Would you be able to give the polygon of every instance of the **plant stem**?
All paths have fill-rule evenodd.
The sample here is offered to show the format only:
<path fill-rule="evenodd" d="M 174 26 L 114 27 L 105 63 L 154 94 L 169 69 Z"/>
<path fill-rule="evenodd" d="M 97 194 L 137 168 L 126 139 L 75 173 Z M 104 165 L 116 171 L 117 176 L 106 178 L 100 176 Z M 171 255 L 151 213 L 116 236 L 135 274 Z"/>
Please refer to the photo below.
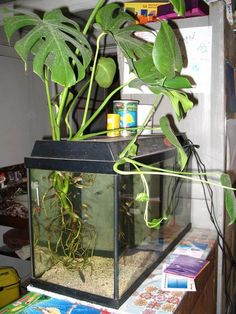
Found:
<path fill-rule="evenodd" d="M 65 107 L 68 94 L 68 88 L 65 88 L 62 92 L 60 101 L 59 102 L 59 108 L 56 119 L 56 123 L 58 130 L 58 134 L 56 139 L 59 140 L 60 140 L 60 128 L 61 122 L 63 111 Z"/>
<path fill-rule="evenodd" d="M 66 101 L 68 94 L 69 89 L 66 87 L 65 87 L 62 93 L 62 99 L 60 103 L 59 110 L 57 117 L 57 125 L 59 129 L 60 127 L 62 114 L 65 106 Z M 91 24 L 97 12 L 100 8 L 105 2 L 105 0 L 99 0 L 96 5 L 89 18 L 87 22 L 83 31 L 83 35 L 86 35 Z M 65 120 L 66 123 L 70 133 L 69 137 L 69 141 L 70 140 L 72 136 L 71 133 L 72 133 L 71 128 L 68 122 L 68 120 Z M 56 137 L 57 140 L 60 140 L 60 132 L 58 133 Z M 78 49 L 76 49 L 75 53 L 77 56 L 78 52 Z M 87 112 L 86 112 L 85 117 L 86 119 L 87 113 Z M 75 101 L 73 104 L 74 107 L 75 103 Z M 67 115 L 67 119 L 68 117 L 70 115 Z M 73 65 L 74 67 L 74 62 Z"/>
<path fill-rule="evenodd" d="M 104 130 L 106 131 L 102 131 L 86 134 L 81 136 L 80 139 L 81 140 L 83 140 L 93 137 L 107 134 L 107 133 L 111 131 L 109 130 Z M 160 128 L 158 127 L 151 127 L 149 128 L 149 127 L 144 129 L 149 130 L 160 130 Z M 130 127 L 129 130 L 137 130 L 141 128 L 142 127 Z M 125 130 L 122 128 L 118 128 L 120 129 L 114 129 L 117 131 L 121 131 Z"/>
<path fill-rule="evenodd" d="M 60 127 L 62 114 L 65 106 L 66 101 L 68 94 L 69 89 L 66 87 L 65 87 L 62 93 L 63 96 L 61 102 L 60 101 L 59 111 L 57 117 L 57 123 L 58 131 L 55 137 L 58 140 L 60 140 Z M 96 15 L 97 12 L 100 8 L 105 2 L 105 0 L 99 0 L 96 5 L 89 18 L 87 22 L 83 31 L 83 34 L 86 35 L 91 24 Z M 69 139 L 70 141 L 72 137 L 70 125 L 69 125 L 68 121 L 67 119 L 66 123 L 69 129 L 70 134 Z M 78 50 L 76 50 L 75 52 L 76 56 L 78 54 Z M 87 114 L 86 112 L 85 119 Z M 74 106 L 75 102 L 73 105 Z M 68 118 L 68 115 L 67 116 Z"/>
<path fill-rule="evenodd" d="M 96 43 L 96 53 L 95 51 L 94 61 L 92 69 L 91 77 L 88 91 L 85 108 L 84 109 L 83 119 L 81 125 L 81 129 L 85 125 L 87 118 L 88 111 L 91 95 L 94 79 L 95 74 L 96 70 L 96 68 L 98 56 L 100 45 L 100 41 L 103 36 L 107 34 L 105 33 L 101 33 L 98 37 Z M 80 133 L 83 134 L 83 131 Z"/>
<path fill-rule="evenodd" d="M 67 87 L 64 88 L 62 94 L 62 98 L 60 102 L 58 114 L 57 112 L 56 124 L 55 119 L 53 115 L 53 111 L 52 111 L 50 98 L 49 94 L 49 90 L 47 76 L 45 75 L 46 78 L 45 83 L 47 96 L 48 102 L 49 111 L 50 123 L 52 131 L 52 139 L 55 140 L 60 140 L 60 130 L 61 120 L 62 116 L 69 90 Z M 105 2 L 105 0 L 99 0 L 96 5 L 87 22 L 83 31 L 83 34 L 86 35 L 91 24 L 96 15 L 97 12 L 100 8 Z M 78 51 L 75 52 L 78 53 Z"/>
<path fill-rule="evenodd" d="M 89 18 L 84 28 L 83 33 L 85 36 L 86 34 L 87 33 L 89 28 L 95 17 L 98 11 L 103 5 L 106 1 L 107 0 L 100 0 L 98 1 L 97 2 L 97 3 L 89 17 Z"/>
<path fill-rule="evenodd" d="M 145 195 L 145 202 L 144 219 L 145 223 L 148 228 L 152 228 L 159 229 L 163 221 L 168 219 L 165 214 L 162 218 L 155 218 L 150 221 L 149 220 L 149 207 L 148 209 L 150 198 L 150 192 L 148 183 L 146 178 L 142 170 L 141 171 L 135 160 L 129 159 L 130 164 L 132 164 L 140 176 L 142 182 L 143 188 L 143 192 Z"/>
<path fill-rule="evenodd" d="M 148 210 L 150 195 L 149 187 L 146 179 L 144 175 L 139 168 L 134 162 L 133 164 L 134 166 L 137 171 L 140 175 L 141 180 L 143 185 L 144 191 L 145 195 L 146 193 L 147 199 L 145 203 L 144 220 L 147 226 L 149 226 Z"/>
<path fill-rule="evenodd" d="M 70 107 L 67 112 L 65 119 L 65 122 L 69 131 L 68 141 L 69 140 L 71 140 L 73 135 L 72 133 L 72 129 L 69 122 L 69 118 L 70 114 L 75 106 L 77 102 L 78 99 L 87 87 L 89 83 L 89 79 L 80 89 L 70 106 Z"/>
<path fill-rule="evenodd" d="M 169 173 L 185 175 L 193 176 L 197 176 L 200 174 L 197 172 L 192 172 L 176 171 L 172 170 L 164 169 L 149 165 L 141 163 L 137 161 L 135 161 L 135 164 L 139 167 L 145 167 L 147 169 L 155 171 L 163 172 L 163 176 L 165 172 L 166 173 Z M 207 172 L 203 173 L 202 171 L 201 175 L 205 175 L 210 176 L 214 175 L 215 176 L 219 176 L 222 174 L 219 172 Z M 126 157 L 123 159 L 127 162 L 130 162 L 132 160 L 133 163 L 134 161 L 134 160 L 127 157 Z"/>
<path fill-rule="evenodd" d="M 153 171 L 143 171 L 143 170 L 139 172 L 135 171 L 128 171 L 120 170 L 118 166 L 122 165 L 127 162 L 128 163 L 132 162 L 133 165 L 134 163 L 139 166 L 141 165 L 145 168 L 149 168 L 147 165 L 139 163 L 129 158 L 125 157 L 121 160 L 119 160 L 114 164 L 113 169 L 117 174 L 126 175 L 140 175 L 141 173 L 145 175 L 146 174 L 156 175 L 169 176 L 182 178 L 188 180 L 192 180 L 190 181 L 208 184 L 226 189 L 235 191 L 236 189 L 232 187 L 226 186 L 219 183 L 217 183 L 213 181 L 206 180 L 195 178 L 192 176 L 198 175 L 199 175 L 199 173 L 195 174 L 191 174 L 193 175 L 191 176 L 183 175 L 182 172 L 177 173 L 171 170 L 161 171 L 160 172 L 158 168 L 152 166 Z"/>
<path fill-rule="evenodd" d="M 55 140 L 56 140 L 55 120 L 55 119 L 52 107 L 51 100 L 50 92 L 49 88 L 48 75 L 48 70 L 45 70 L 45 81 L 44 79 L 46 93 L 47 99 L 48 108 L 49 114 L 50 124 L 52 132 L 52 139 Z"/>

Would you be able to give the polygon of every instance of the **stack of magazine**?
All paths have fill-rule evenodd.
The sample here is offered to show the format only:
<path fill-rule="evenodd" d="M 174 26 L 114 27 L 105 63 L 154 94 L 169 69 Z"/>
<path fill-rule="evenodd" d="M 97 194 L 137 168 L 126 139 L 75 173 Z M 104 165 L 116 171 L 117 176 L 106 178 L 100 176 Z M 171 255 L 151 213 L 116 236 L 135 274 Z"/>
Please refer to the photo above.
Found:
<path fill-rule="evenodd" d="M 209 263 L 209 261 L 205 259 L 200 258 L 203 252 L 202 248 L 196 247 L 196 250 L 192 245 L 188 247 L 186 246 L 178 246 L 173 253 L 171 260 L 169 264 L 165 264 L 163 268 L 162 285 L 162 290 L 171 291 L 175 290 L 180 291 L 196 291 L 195 280 L 202 271 L 202 270 L 206 268 Z"/>

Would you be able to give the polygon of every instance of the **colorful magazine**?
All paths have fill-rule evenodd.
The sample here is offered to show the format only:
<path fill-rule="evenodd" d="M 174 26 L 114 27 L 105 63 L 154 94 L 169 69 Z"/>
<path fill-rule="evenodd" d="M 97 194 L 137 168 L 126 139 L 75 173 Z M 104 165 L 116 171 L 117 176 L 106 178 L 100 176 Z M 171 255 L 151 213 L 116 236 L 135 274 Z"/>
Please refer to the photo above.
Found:
<path fill-rule="evenodd" d="M 172 262 L 165 268 L 164 272 L 176 275 L 183 276 L 195 279 L 202 270 L 208 265 L 209 261 L 207 260 L 202 259 L 193 257 L 186 255 L 179 255 L 179 256 L 175 258 L 173 262 Z"/>
<path fill-rule="evenodd" d="M 0 314 L 8 314 L 12 313 L 17 314 L 40 314 L 44 313 L 63 314 L 111 314 L 110 312 L 105 309 L 101 309 L 93 308 L 92 305 L 88 306 L 76 303 L 72 303 L 65 300 L 61 300 L 53 298 L 43 295 L 32 292 L 29 292 L 18 300 L 12 303 L 0 310 Z"/>

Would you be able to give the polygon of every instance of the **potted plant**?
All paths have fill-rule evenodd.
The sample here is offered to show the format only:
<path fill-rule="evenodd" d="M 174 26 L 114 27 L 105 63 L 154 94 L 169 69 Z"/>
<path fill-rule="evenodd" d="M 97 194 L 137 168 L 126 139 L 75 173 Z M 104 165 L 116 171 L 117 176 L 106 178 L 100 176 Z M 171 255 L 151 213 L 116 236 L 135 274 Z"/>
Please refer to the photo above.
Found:
<path fill-rule="evenodd" d="M 125 148 L 120 151 L 119 157 L 114 166 L 114 172 L 124 175 L 138 174 L 141 179 L 143 190 L 137 193 L 136 200 L 145 203 L 145 212 L 144 217 L 146 226 L 152 229 L 158 229 L 168 217 L 155 218 L 149 219 L 148 212 L 150 193 L 146 175 L 151 174 L 167 175 L 193 180 L 193 174 L 183 172 L 188 158 L 177 138 L 171 129 L 166 116 L 160 119 L 161 130 L 178 152 L 178 159 L 180 166 L 180 171 L 176 171 L 149 166 L 136 161 L 134 157 L 138 151 L 137 140 L 151 117 L 155 112 L 161 95 L 166 95 L 169 99 L 179 120 L 194 105 L 182 89 L 190 88 L 191 84 L 187 78 L 180 74 L 183 67 L 181 53 L 177 40 L 172 29 L 166 21 L 160 21 L 160 29 L 156 35 L 154 44 L 145 41 L 137 36 L 137 32 L 153 32 L 149 28 L 134 23 L 134 18 L 122 9 L 118 3 L 105 4 L 105 0 L 99 0 L 82 31 L 76 22 L 68 18 L 58 9 L 45 13 L 42 19 L 34 13 L 21 10 L 7 10 L 11 15 L 4 18 L 3 24 L 6 35 L 9 41 L 14 32 L 25 27 L 31 27 L 15 45 L 15 49 L 24 62 L 26 67 L 29 54 L 33 54 L 33 70 L 43 81 L 45 85 L 52 136 L 54 142 L 62 141 L 61 128 L 63 122 L 67 127 L 68 133 L 67 142 L 76 142 L 85 140 L 96 135 L 106 134 L 107 130 L 94 134 L 86 133 L 88 128 L 108 104 L 111 98 L 126 85 L 138 87 L 145 85 L 158 97 L 142 127 L 138 128 L 136 133 Z M 83 269 L 87 267 L 93 268 L 89 258 L 93 253 L 96 241 L 96 232 L 92 225 L 86 223 L 86 219 L 82 218 L 74 211 L 74 207 L 69 195 L 71 185 L 84 189 L 94 182 L 93 176 L 83 174 L 75 176 L 69 172 L 53 171 L 47 176 L 51 183 L 50 187 L 46 189 L 42 197 L 42 202 L 38 202 L 38 182 L 33 179 L 36 203 L 32 214 L 34 218 L 34 245 L 36 258 L 45 262 L 36 272 L 38 276 L 60 260 L 66 268 L 78 269 L 82 281 L 85 281 Z M 88 112 L 91 100 L 91 95 L 95 80 L 102 88 L 108 88 L 112 83 L 116 70 L 116 64 L 112 58 L 100 55 L 101 40 L 106 36 L 111 36 L 125 57 L 131 71 L 134 75 L 130 80 L 119 86 L 111 92 L 92 115 L 88 118 Z M 68 118 L 86 88 L 87 90 L 86 102 L 81 125 L 74 134 Z M 222 184 L 226 189 L 227 206 L 231 222 L 235 222 L 234 198 L 227 175 L 222 175 Z M 93 25 L 98 32 L 94 53 L 87 37 Z M 184 14 L 184 0 L 171 0 L 174 10 L 179 14 Z M 38 234 L 42 234 L 45 230 L 51 237 L 46 239 L 47 246 L 43 248 L 38 245 Z M 56 84 L 60 86 L 58 95 L 51 97 L 50 92 L 50 84 Z M 43 230 L 38 221 L 40 215 L 50 222 Z M 122 166 L 129 163 L 135 171 L 125 171 Z M 56 215 L 51 208 L 56 204 L 57 210 Z M 83 203 L 81 205 L 85 211 L 87 204 Z M 59 224 L 61 230 L 56 230 Z M 40 184 L 43 185 L 43 176 Z M 63 259 L 58 258 L 63 254 Z"/>

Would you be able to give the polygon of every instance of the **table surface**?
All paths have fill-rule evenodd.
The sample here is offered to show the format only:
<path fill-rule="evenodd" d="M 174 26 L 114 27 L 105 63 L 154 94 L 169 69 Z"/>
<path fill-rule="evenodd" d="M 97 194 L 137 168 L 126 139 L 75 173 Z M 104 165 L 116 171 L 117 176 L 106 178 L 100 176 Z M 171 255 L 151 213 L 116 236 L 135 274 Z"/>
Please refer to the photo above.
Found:
<path fill-rule="evenodd" d="M 82 305 L 87 305 L 100 310 L 99 313 L 110 314 L 116 313 L 123 314 L 170 314 L 174 313 L 187 293 L 193 293 L 195 292 L 173 291 L 163 291 L 161 288 L 162 274 L 163 265 L 169 263 L 179 254 L 178 251 L 183 252 L 184 249 L 191 250 L 191 255 L 205 259 L 207 259 L 212 249 L 215 245 L 217 241 L 217 236 L 216 232 L 212 230 L 192 228 L 183 238 L 169 255 L 157 267 L 149 276 L 130 297 L 118 310 L 110 309 L 80 301 L 67 297 L 61 296 L 54 293 L 48 293 L 32 286 L 27 287 L 29 291 L 41 294 L 48 295 L 53 298 L 57 298 L 73 302 Z M 11 313 L 11 311 L 3 312 L 0 309 L 0 314 L 5 313 Z M 14 307 L 12 313 L 18 313 Z M 19 306 L 19 302 L 17 300 L 17 306 Z"/>

